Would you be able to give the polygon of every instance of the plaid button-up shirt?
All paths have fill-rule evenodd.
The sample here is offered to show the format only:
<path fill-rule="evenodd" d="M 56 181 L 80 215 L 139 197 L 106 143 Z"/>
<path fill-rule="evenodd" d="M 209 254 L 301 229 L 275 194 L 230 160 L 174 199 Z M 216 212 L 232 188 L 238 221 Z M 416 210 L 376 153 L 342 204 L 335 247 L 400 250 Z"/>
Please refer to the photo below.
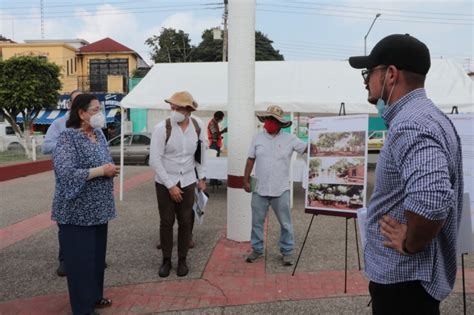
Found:
<path fill-rule="evenodd" d="M 370 280 L 377 283 L 386 284 L 418 280 L 429 294 L 437 300 L 443 300 L 451 291 L 455 282 L 456 270 L 456 242 L 462 209 L 463 182 L 461 145 L 459 137 L 450 119 L 437 108 L 427 97 L 424 89 L 417 89 L 404 96 L 388 108 L 383 115 L 385 122 L 389 129 L 387 140 L 379 155 L 376 171 L 376 185 L 368 208 L 367 219 L 367 243 L 365 249 L 366 273 Z M 431 220 L 445 219 L 445 223 L 437 236 L 419 253 L 408 256 L 401 255 L 397 251 L 383 246 L 384 237 L 380 232 L 379 221 L 383 215 L 388 214 L 399 222 L 406 224 L 405 209 Z"/>

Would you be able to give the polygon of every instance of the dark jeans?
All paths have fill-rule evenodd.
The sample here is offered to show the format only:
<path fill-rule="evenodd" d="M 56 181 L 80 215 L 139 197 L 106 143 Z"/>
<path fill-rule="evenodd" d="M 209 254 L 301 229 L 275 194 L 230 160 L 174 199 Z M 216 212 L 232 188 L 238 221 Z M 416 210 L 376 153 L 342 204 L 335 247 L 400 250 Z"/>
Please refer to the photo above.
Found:
<path fill-rule="evenodd" d="M 61 245 L 61 229 L 59 227 L 59 223 L 58 225 L 58 245 L 59 243 L 58 258 L 59 262 L 63 262 L 64 261 L 64 257 Z"/>
<path fill-rule="evenodd" d="M 192 208 L 194 201 L 195 184 L 192 184 L 182 189 L 183 193 L 182 195 L 183 201 L 179 203 L 173 201 L 168 190 L 165 186 L 158 183 L 155 183 L 159 214 L 160 214 L 160 240 L 162 248 L 163 258 L 171 258 L 173 245 L 173 228 L 176 217 L 178 223 L 178 258 L 186 258 L 192 233 L 193 221 L 193 212 Z"/>
<path fill-rule="evenodd" d="M 372 310 L 374 315 L 427 315 L 439 315 L 440 313 L 439 307 L 440 302 L 429 295 L 419 282 L 421 281 L 411 281 L 407 282 L 404 282 L 392 284 L 380 284 L 373 282 L 369 282 L 369 290 L 372 300 Z"/>
<path fill-rule="evenodd" d="M 105 259 L 106 253 L 108 224 L 88 226 L 83 226 L 60 224 L 59 227 L 61 231 L 60 236 L 60 242 L 62 245 L 64 257 L 64 261 L 67 267 L 67 279 L 70 302 L 73 314 L 87 314 L 93 312 L 95 303 L 103 298 L 103 290 Z"/>

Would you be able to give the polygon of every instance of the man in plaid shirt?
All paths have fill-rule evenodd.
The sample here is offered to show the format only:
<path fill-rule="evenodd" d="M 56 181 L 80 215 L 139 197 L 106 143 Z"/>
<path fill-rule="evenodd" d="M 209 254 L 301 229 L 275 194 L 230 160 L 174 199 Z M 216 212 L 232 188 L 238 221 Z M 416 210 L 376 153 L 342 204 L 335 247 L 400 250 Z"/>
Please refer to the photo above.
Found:
<path fill-rule="evenodd" d="M 462 159 L 460 138 L 448 117 L 440 111 L 426 95 L 424 82 L 430 66 L 430 54 L 425 44 L 410 35 L 395 34 L 386 37 L 377 43 L 369 55 L 349 58 L 351 67 L 361 69 L 368 94 L 368 101 L 376 106 L 388 129 L 388 136 L 379 156 L 376 171 L 376 185 L 367 213 L 365 257 L 366 273 L 370 280 L 369 289 L 373 301 L 372 308 L 374 314 L 439 314 L 439 302 L 447 297 L 454 285 L 456 274 L 456 239 L 461 218 L 463 186 Z"/>

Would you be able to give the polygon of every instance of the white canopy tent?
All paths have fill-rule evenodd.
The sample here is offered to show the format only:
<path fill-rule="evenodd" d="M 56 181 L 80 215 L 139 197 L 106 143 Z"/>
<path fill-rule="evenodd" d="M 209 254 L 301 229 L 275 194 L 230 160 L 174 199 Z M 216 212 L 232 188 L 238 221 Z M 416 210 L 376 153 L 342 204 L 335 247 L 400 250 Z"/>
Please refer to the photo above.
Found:
<path fill-rule="evenodd" d="M 338 114 L 341 103 L 345 103 L 347 114 L 366 113 L 376 113 L 375 107 L 367 102 L 367 94 L 359 70 L 351 68 L 347 61 L 269 61 L 255 63 L 255 111 L 263 111 L 271 104 L 281 106 L 286 112 Z M 121 106 L 126 108 L 169 109 L 169 105 L 163 101 L 173 93 L 180 90 L 188 90 L 199 103 L 199 111 L 227 110 L 228 64 L 220 61 L 211 63 L 177 63 L 155 64 L 146 76 L 121 102 Z M 433 60 L 425 86 L 429 97 L 445 112 L 450 112 L 453 106 L 457 106 L 460 112 L 474 112 L 474 84 L 459 64 L 449 59 Z M 123 200 L 123 171 L 120 176 L 120 200 Z M 121 165 L 123 169 L 123 127 L 122 129 Z M 122 127 L 125 115 L 122 115 Z"/>
<path fill-rule="evenodd" d="M 367 94 L 359 70 L 351 68 L 347 61 L 270 61 L 266 62 L 256 62 L 255 79 L 255 111 L 265 110 L 269 104 L 280 105 L 286 112 L 337 113 L 343 101 L 348 113 L 376 113 L 375 107 L 367 103 Z M 155 64 L 147 75 L 121 102 L 123 107 L 130 108 L 169 109 L 169 105 L 163 101 L 174 92 L 180 90 L 188 90 L 199 103 L 199 110 L 227 110 L 227 86 L 228 70 L 227 63 L 219 62 L 211 63 L 181 63 Z M 460 112 L 474 112 L 473 82 L 458 63 L 447 59 L 432 60 L 432 65 L 427 77 L 426 88 L 428 96 L 444 111 L 450 111 L 453 106 L 457 106 Z"/>

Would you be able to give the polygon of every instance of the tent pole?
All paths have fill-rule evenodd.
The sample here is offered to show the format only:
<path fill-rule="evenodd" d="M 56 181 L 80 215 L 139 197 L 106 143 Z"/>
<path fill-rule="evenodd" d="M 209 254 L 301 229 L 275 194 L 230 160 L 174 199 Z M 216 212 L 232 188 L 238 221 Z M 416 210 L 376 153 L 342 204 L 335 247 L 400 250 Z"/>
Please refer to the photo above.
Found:
<path fill-rule="evenodd" d="M 121 120 L 120 151 L 120 169 L 119 190 L 119 200 L 123 202 L 123 191 L 124 171 L 124 137 L 125 119 L 126 111 L 124 107 L 121 107 Z"/>
<path fill-rule="evenodd" d="M 296 155 L 297 154 L 293 153 L 291 158 L 290 165 L 290 209 L 294 208 L 293 207 L 294 188 L 293 187 L 294 182 L 293 179 L 293 168 L 296 157 Z M 290 112 L 290 119 L 292 123 L 294 120 L 294 112 Z M 293 124 L 290 128 L 290 134 L 294 134 L 293 129 L 294 131 Z"/>

